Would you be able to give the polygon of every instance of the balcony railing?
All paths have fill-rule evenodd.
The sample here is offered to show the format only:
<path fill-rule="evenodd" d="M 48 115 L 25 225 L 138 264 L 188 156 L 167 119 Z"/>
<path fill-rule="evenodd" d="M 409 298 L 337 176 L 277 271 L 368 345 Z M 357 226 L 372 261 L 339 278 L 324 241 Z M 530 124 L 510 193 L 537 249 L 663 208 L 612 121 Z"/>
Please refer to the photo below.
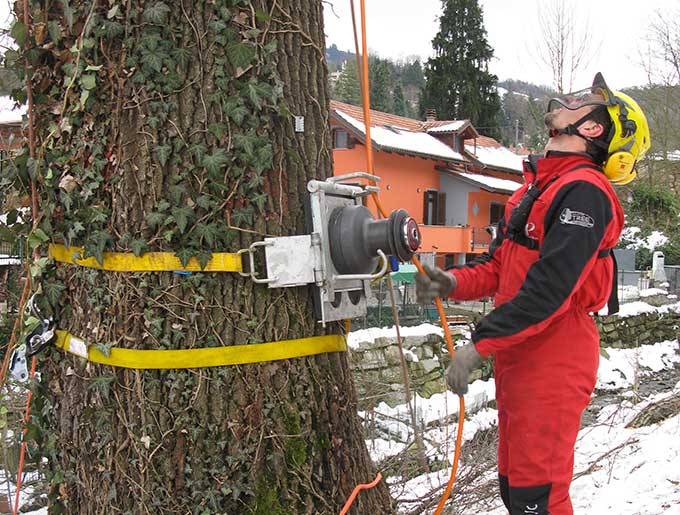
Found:
<path fill-rule="evenodd" d="M 472 241 L 471 243 L 472 251 L 479 250 L 488 250 L 493 239 L 493 235 L 488 228 L 472 227 Z"/>
<path fill-rule="evenodd" d="M 22 240 L 18 240 L 14 242 L 0 241 L 0 264 L 15 264 L 13 263 L 4 263 L 4 261 L 23 261 L 25 258 L 25 242 Z"/>
<path fill-rule="evenodd" d="M 434 252 L 438 254 L 462 253 L 464 254 L 485 252 L 488 249 L 493 238 L 486 228 L 455 226 L 429 225 L 419 225 L 422 237 L 421 252 Z"/>

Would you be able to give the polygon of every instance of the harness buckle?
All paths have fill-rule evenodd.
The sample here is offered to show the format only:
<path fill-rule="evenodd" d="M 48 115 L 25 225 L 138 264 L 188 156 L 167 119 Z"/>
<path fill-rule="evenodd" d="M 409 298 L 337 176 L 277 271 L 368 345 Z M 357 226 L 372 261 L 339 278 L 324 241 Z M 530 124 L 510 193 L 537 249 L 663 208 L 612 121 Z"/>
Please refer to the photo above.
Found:
<path fill-rule="evenodd" d="M 53 342 L 56 336 L 55 329 L 55 322 L 53 316 L 44 317 L 35 304 L 35 294 L 29 299 L 28 306 L 29 311 L 40 321 L 40 325 L 35 328 L 26 338 L 24 344 L 26 357 L 31 357 L 37 354 L 47 346 Z"/>

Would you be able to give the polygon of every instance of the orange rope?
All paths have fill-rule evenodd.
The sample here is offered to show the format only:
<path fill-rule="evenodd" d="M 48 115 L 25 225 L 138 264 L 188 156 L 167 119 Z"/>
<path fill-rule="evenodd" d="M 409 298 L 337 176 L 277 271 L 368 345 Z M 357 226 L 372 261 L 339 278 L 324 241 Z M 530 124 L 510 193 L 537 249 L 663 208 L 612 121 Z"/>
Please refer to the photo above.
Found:
<path fill-rule="evenodd" d="M 373 167 L 372 142 L 370 131 L 371 125 L 370 102 L 368 70 L 368 59 L 366 31 L 365 0 L 360 0 L 361 16 L 362 46 L 362 67 L 358 68 L 364 118 L 367 173 L 374 174 Z M 454 485 L 461 451 L 465 406 L 464 397 L 459 395 L 459 415 L 456 441 L 451 474 L 443 495 L 433 515 L 440 515 Z M 449 328 L 446 319 L 441 299 L 436 297 L 435 303 L 451 360 L 454 359 L 455 352 Z M 361 485 L 357 486 L 347 502 L 340 515 L 344 515 L 351 505 L 359 489 L 370 488 L 376 485 L 380 479 L 380 472 L 374 482 L 368 485 Z M 387 218 L 387 214 L 376 193 L 372 191 L 371 196 L 379 213 L 383 218 Z M 354 15 L 354 1 L 350 0 L 352 11 L 352 23 L 354 32 L 355 48 L 358 55 L 357 30 Z M 417 257 L 413 255 L 412 261 L 420 274 L 425 273 Z"/>
<path fill-rule="evenodd" d="M 35 162 L 35 143 L 33 109 L 33 99 L 31 82 L 32 76 L 28 74 L 26 80 L 29 150 L 29 155 Z M 17 484 L 13 515 L 17 515 L 19 507 L 19 502 L 26 449 L 26 435 L 29 428 L 25 427 L 22 433 L 22 438 L 19 463 L 17 473 Z M 33 222 L 33 228 L 35 229 L 39 217 L 36 179 L 31 179 L 31 203 Z M 23 0 L 23 16 L 26 33 L 25 44 L 25 50 L 30 50 L 31 19 L 29 13 L 28 0 Z M 24 305 L 31 286 L 31 277 L 29 273 L 18 311 L 23 314 Z M 30 404 L 32 396 L 32 391 L 28 389 L 24 421 L 27 426 L 30 419 Z M 31 362 L 30 380 L 34 379 L 36 367 L 36 359 L 33 355 Z M 39 249 L 35 248 L 33 254 L 35 259 L 39 259 Z M 12 351 L 13 332 L 8 350 L 8 354 Z M 26 70 L 30 69 L 30 65 L 26 58 L 25 62 Z M 19 318 L 16 319 L 14 328 L 16 331 Z"/>
<path fill-rule="evenodd" d="M 373 488 L 381 481 L 382 477 L 380 472 L 378 472 L 376 477 L 371 483 L 361 484 L 357 485 L 354 489 L 352 493 L 347 501 L 343 507 L 339 515 L 346 515 L 354 500 L 357 495 L 361 490 Z"/>
<path fill-rule="evenodd" d="M 22 434 L 22 440 L 17 475 L 17 481 L 15 501 L 13 511 L 13 515 L 17 515 L 19 507 L 19 501 L 22 482 L 23 469 L 24 465 L 26 449 L 26 440 L 25 440 L 28 429 L 29 428 L 25 427 Z M 30 416 L 30 403 L 32 396 L 32 390 L 28 390 L 25 414 L 25 419 L 26 426 L 29 422 Z M 30 376 L 31 380 L 35 377 L 36 359 L 34 355 L 32 358 Z"/>

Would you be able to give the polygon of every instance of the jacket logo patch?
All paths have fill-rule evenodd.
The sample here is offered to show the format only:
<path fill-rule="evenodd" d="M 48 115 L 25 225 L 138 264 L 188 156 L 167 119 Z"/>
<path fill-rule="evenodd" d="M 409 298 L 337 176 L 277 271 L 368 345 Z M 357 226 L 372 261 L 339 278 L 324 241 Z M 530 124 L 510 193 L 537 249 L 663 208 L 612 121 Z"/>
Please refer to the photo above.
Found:
<path fill-rule="evenodd" d="M 560 216 L 560 222 L 563 224 L 576 225 L 588 228 L 592 228 L 594 226 L 594 222 L 593 218 L 589 215 L 583 212 L 573 211 L 569 208 L 565 208 L 562 212 Z"/>

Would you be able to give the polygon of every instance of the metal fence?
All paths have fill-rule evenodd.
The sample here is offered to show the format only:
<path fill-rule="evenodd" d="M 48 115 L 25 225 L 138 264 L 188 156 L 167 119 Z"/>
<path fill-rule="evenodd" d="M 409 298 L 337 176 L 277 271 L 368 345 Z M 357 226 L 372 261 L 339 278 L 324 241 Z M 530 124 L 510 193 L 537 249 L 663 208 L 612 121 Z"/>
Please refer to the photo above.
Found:
<path fill-rule="evenodd" d="M 439 317 L 434 305 L 424 306 L 416 302 L 415 289 L 415 284 L 394 282 L 394 295 L 400 324 L 404 326 L 415 325 L 425 322 L 439 323 Z M 373 285 L 371 298 L 368 303 L 368 311 L 366 316 L 352 321 L 352 329 L 364 329 L 370 327 L 381 327 L 390 326 L 394 323 L 390 298 L 385 280 Z M 651 279 L 649 271 L 618 270 L 618 299 L 622 303 L 638 300 L 640 291 L 656 286 Z M 482 299 L 477 301 L 456 302 L 448 300 L 443 300 L 443 306 L 447 315 L 461 311 L 478 314 L 483 316 L 493 308 L 493 299 Z M 665 266 L 667 285 L 662 287 L 670 294 L 680 295 L 680 266 Z"/>
<path fill-rule="evenodd" d="M 21 259 L 22 261 L 25 257 L 25 240 L 19 239 L 14 242 L 0 241 L 0 256 L 10 258 Z"/>

